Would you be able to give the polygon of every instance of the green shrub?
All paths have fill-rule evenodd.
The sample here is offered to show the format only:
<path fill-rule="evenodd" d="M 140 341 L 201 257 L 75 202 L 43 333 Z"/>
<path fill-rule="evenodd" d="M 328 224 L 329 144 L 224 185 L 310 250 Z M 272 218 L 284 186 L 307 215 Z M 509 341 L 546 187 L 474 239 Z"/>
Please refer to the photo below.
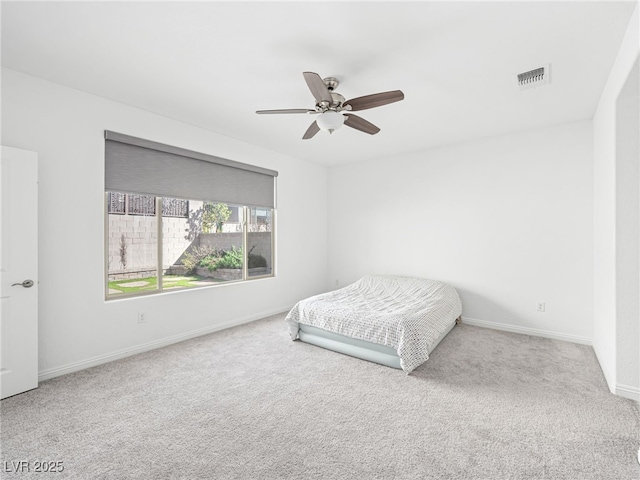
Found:
<path fill-rule="evenodd" d="M 204 259 L 211 256 L 215 254 L 215 250 L 211 247 L 207 246 L 195 246 L 189 251 L 184 253 L 181 262 L 186 268 L 188 274 L 192 274 L 195 270 L 195 266 L 203 266 L 201 264 Z"/>
<path fill-rule="evenodd" d="M 210 271 L 212 271 L 216 269 L 217 262 L 218 262 L 220 258 L 217 252 L 208 255 L 200 260 L 197 266 L 206 268 Z"/>
<path fill-rule="evenodd" d="M 210 272 L 219 269 L 241 269 L 243 265 L 243 250 L 234 246 L 233 245 L 231 250 L 221 251 L 215 251 L 204 257 L 198 262 L 198 266 L 207 268 Z M 248 268 L 267 267 L 267 260 L 261 255 L 251 253 L 255 247 L 254 245 L 248 253 Z"/>
<path fill-rule="evenodd" d="M 242 249 L 232 246 L 231 250 L 223 251 L 215 251 L 200 260 L 198 266 L 206 268 L 210 271 L 213 271 L 221 268 L 228 269 L 237 269 L 242 268 L 243 256 Z"/>
<path fill-rule="evenodd" d="M 214 269 L 218 269 L 222 268 L 227 269 L 238 269 L 242 268 L 243 262 L 243 254 L 242 249 L 237 249 L 234 245 L 231 250 L 224 251 L 222 257 L 218 261 Z"/>

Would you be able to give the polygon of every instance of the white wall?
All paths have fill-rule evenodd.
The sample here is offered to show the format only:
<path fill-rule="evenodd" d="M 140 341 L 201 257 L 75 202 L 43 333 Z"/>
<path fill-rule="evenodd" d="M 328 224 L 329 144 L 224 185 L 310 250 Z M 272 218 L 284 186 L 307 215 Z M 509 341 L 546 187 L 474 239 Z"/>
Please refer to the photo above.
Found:
<path fill-rule="evenodd" d="M 639 112 L 639 64 L 637 58 L 635 64 L 616 102 L 616 318 L 620 329 L 616 341 L 617 383 L 629 387 L 640 387 L 640 306 L 639 302 L 640 280 L 640 185 L 639 166 L 640 152 L 639 137 L 640 131 Z"/>
<path fill-rule="evenodd" d="M 288 157 L 170 119 L 3 68 L 2 73 L 2 145 L 39 152 L 39 254 L 40 370 L 42 379 L 172 341 L 285 310 L 302 297 L 322 292 L 326 288 L 327 246 L 326 237 L 317 233 L 326 231 L 326 168 Z M 105 129 L 280 171 L 278 189 L 276 278 L 126 300 L 104 301 L 104 133 Z M 137 312 L 146 312 L 147 324 L 137 324 Z"/>
<path fill-rule="evenodd" d="M 335 287 L 336 278 L 343 285 L 369 273 L 413 275 L 446 281 L 457 288 L 462 298 L 464 319 L 468 322 L 585 343 L 592 340 L 593 244 L 592 201 L 593 189 L 592 130 L 590 120 L 550 128 L 495 137 L 397 157 L 331 168 L 329 174 L 329 285 Z M 543 314 L 535 309 L 541 300 L 547 304 Z"/>
<path fill-rule="evenodd" d="M 618 169 L 629 167 L 618 163 L 617 144 L 621 132 L 617 122 L 617 102 L 640 51 L 639 7 L 636 6 L 610 74 L 602 94 L 593 120 L 594 136 L 594 347 L 611 391 L 640 401 L 640 380 L 636 375 L 639 361 L 638 346 L 640 340 L 637 336 L 639 319 L 630 315 L 618 316 L 626 307 L 619 305 L 621 291 L 626 287 L 617 285 L 620 280 L 616 262 L 625 260 L 616 255 L 618 247 L 625 244 L 625 238 L 619 237 L 618 224 L 621 220 L 617 207 L 627 202 L 637 202 L 638 198 L 632 198 L 632 189 L 617 189 L 623 173 Z M 627 340 L 635 352 L 627 351 L 621 358 L 617 343 L 622 342 L 627 346 Z"/>

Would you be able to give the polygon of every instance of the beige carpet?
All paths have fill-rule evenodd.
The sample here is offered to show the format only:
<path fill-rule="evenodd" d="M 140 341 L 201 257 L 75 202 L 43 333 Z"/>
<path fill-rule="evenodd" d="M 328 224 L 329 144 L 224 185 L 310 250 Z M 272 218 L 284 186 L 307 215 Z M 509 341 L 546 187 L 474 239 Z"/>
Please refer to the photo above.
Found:
<path fill-rule="evenodd" d="M 431 359 L 408 376 L 399 371 L 289 340 L 282 314 L 266 319 L 45 382 L 36 390 L 0 402 L 3 478 L 96 479 L 510 479 L 632 480 L 640 478 L 636 454 L 640 441 L 640 417 L 636 403 L 609 394 L 591 347 L 461 325 L 453 330 L 432 355 Z M 62 461 L 63 473 L 34 474 L 34 461 Z M 29 461 L 32 473 L 16 475 L 7 472 L 17 461 Z"/>

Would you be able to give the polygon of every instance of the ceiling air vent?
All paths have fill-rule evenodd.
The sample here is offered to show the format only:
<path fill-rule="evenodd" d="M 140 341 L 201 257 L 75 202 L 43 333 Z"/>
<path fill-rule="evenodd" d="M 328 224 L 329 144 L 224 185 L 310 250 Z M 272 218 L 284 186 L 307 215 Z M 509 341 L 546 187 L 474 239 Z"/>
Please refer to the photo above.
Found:
<path fill-rule="evenodd" d="M 550 77 L 549 64 L 547 64 L 526 72 L 521 73 L 517 75 L 517 82 L 520 90 L 536 88 L 550 83 Z"/>

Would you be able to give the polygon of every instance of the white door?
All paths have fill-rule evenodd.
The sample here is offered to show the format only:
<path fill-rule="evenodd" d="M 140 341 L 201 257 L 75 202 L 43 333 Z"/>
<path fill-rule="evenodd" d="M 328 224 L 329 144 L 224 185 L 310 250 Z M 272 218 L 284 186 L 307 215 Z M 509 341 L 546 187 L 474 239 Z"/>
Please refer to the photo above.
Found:
<path fill-rule="evenodd" d="M 1 214 L 0 233 L 0 397 L 5 398 L 38 387 L 38 290 L 37 255 L 38 251 L 37 236 L 37 171 L 38 161 L 36 153 L 3 146 L 0 173 L 1 197 L 0 210 Z"/>

